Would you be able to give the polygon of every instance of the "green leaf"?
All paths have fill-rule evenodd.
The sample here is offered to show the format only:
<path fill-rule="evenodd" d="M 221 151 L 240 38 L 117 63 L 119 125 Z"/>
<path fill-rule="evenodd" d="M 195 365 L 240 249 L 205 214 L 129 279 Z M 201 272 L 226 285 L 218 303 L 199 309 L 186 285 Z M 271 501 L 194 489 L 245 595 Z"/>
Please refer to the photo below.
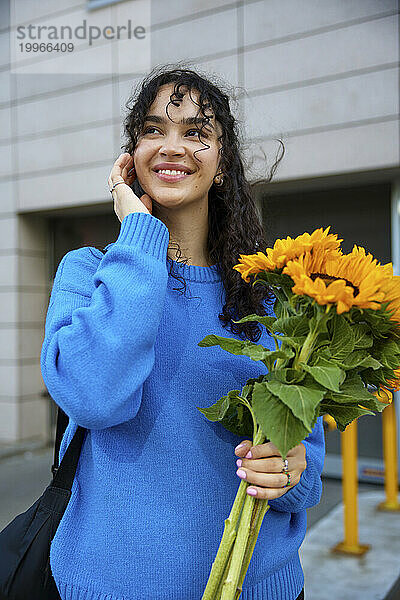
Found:
<path fill-rule="evenodd" d="M 271 285 L 282 287 L 286 287 L 291 289 L 294 285 L 294 283 L 290 276 L 286 274 L 275 273 L 266 271 L 264 271 L 257 274 L 257 280 L 263 280 L 267 282 Z"/>
<path fill-rule="evenodd" d="M 234 323 L 238 323 L 238 324 L 251 321 L 255 321 L 260 323 L 266 327 L 267 329 L 271 329 L 274 324 L 276 320 L 276 317 L 272 316 L 260 316 L 256 314 L 252 314 L 247 316 L 246 316 L 237 321 L 233 321 Z"/>
<path fill-rule="evenodd" d="M 282 348 L 278 350 L 270 350 L 262 345 L 260 344 L 256 344 L 248 340 L 244 341 L 215 335 L 207 335 L 202 341 L 198 343 L 199 346 L 206 347 L 218 345 L 224 350 L 236 355 L 244 355 L 255 361 L 263 361 L 270 371 L 271 370 L 275 361 L 279 358 L 288 360 L 294 356 L 294 352 L 289 348 Z"/>
<path fill-rule="evenodd" d="M 363 407 L 369 410 L 381 413 L 386 407 L 387 405 L 386 403 L 380 402 L 375 396 L 367 400 L 364 400 L 359 404 Z"/>
<path fill-rule="evenodd" d="M 269 351 L 268 355 L 265 357 L 264 361 L 270 372 L 273 368 L 273 365 L 276 359 L 281 358 L 288 360 L 296 354 L 289 348 L 282 348 L 274 351 Z"/>
<path fill-rule="evenodd" d="M 353 371 L 348 371 L 345 380 L 340 387 L 341 393 L 329 392 L 328 397 L 338 403 L 352 404 L 350 403 L 359 404 L 371 400 L 376 400 L 376 397 L 371 393 L 368 390 L 359 374 Z"/>
<path fill-rule="evenodd" d="M 319 357 L 322 358 L 326 359 L 327 361 L 331 361 L 333 360 L 330 352 L 329 347 L 326 346 L 313 352 L 312 359 L 312 364 L 317 361 Z"/>
<path fill-rule="evenodd" d="M 229 401 L 228 396 L 222 396 L 217 402 L 212 405 L 208 407 L 200 408 L 201 407 L 196 407 L 200 412 L 206 416 L 208 420 L 215 422 L 221 420 L 224 416 L 229 407 Z M 240 390 L 234 390 L 230 392 L 234 392 L 238 395 L 240 395 Z"/>
<path fill-rule="evenodd" d="M 285 314 L 284 308 L 282 303 L 277 296 L 275 296 L 274 307 L 274 314 L 275 314 L 277 318 L 279 318 Z"/>
<path fill-rule="evenodd" d="M 257 420 L 264 434 L 278 449 L 283 458 L 285 458 L 289 450 L 297 445 L 308 436 L 309 432 L 300 419 L 294 416 L 290 408 L 277 397 L 270 393 L 264 383 L 255 383 L 253 393 L 253 409 Z"/>
<path fill-rule="evenodd" d="M 298 337 L 280 336 L 273 333 L 270 333 L 271 336 L 281 342 L 292 347 L 296 350 L 299 350 L 303 345 L 305 340 L 305 336 Z"/>
<path fill-rule="evenodd" d="M 317 305 L 317 311 L 308 322 L 309 324 L 309 332 L 317 332 L 320 334 L 329 334 L 328 327 L 327 328 L 328 322 L 332 317 L 334 312 L 326 313 L 323 311 L 321 306 Z"/>
<path fill-rule="evenodd" d="M 376 353 L 379 357 L 379 361 L 385 366 L 391 369 L 398 369 L 400 362 L 400 348 L 398 344 L 393 340 L 386 340 L 385 343 L 377 345 Z"/>
<path fill-rule="evenodd" d="M 354 349 L 358 349 L 371 347 L 373 344 L 373 339 L 371 335 L 371 329 L 367 323 L 356 323 L 351 326 L 352 331 L 354 336 Z"/>
<path fill-rule="evenodd" d="M 383 365 L 380 362 L 370 355 L 366 356 L 368 357 L 364 357 L 358 366 L 364 368 L 364 369 L 368 368 L 372 368 L 374 370 L 380 369 Z"/>
<path fill-rule="evenodd" d="M 380 309 L 374 310 L 365 310 L 353 308 L 352 310 L 355 320 L 359 320 L 367 322 L 370 327 L 371 333 L 374 339 L 385 339 L 390 332 L 396 327 L 393 320 L 391 320 L 390 315 L 385 311 L 389 303 L 387 302 L 382 302 Z"/>
<path fill-rule="evenodd" d="M 280 368 L 278 369 L 274 369 L 273 374 L 275 379 L 284 383 L 292 384 L 295 383 L 299 383 L 305 378 L 306 374 L 305 372 L 297 369 L 289 368 Z"/>
<path fill-rule="evenodd" d="M 311 424 L 311 428 L 313 429 L 316 424 L 317 420 L 320 415 L 320 408 L 321 404 L 318 404 L 316 407 L 314 416 L 313 420 Z"/>
<path fill-rule="evenodd" d="M 295 336 L 299 337 L 304 336 L 304 339 L 307 335 L 309 330 L 309 320 L 306 314 L 301 314 L 288 317 L 283 316 L 275 321 L 272 327 L 272 331 L 279 333 L 292 337 Z"/>
<path fill-rule="evenodd" d="M 378 388 L 382 385 L 383 386 L 387 386 L 387 381 L 393 377 L 393 371 L 391 371 L 385 367 L 385 368 L 375 370 L 371 369 L 367 369 L 362 372 L 362 376 L 363 380 L 366 384 L 370 384 Z"/>
<path fill-rule="evenodd" d="M 368 414 L 374 415 L 374 413 L 368 410 L 365 410 L 357 406 L 350 406 L 342 404 L 338 404 L 331 400 L 331 401 L 325 399 L 320 406 L 320 415 L 327 413 L 331 415 L 335 420 L 340 431 L 344 431 L 347 425 L 357 418 L 363 415 Z"/>
<path fill-rule="evenodd" d="M 232 338 L 228 338 L 212 334 L 207 336 L 197 344 L 201 347 L 208 347 L 218 345 L 224 350 L 236 355 L 244 355 L 256 361 L 265 359 L 272 351 L 266 348 L 260 344 L 256 344 L 247 340 L 243 341 Z"/>
<path fill-rule="evenodd" d="M 196 407 L 201 413 L 205 415 L 208 420 L 215 422 L 220 422 L 224 428 L 239 436 L 248 437 L 252 438 L 253 434 L 253 420 L 250 411 L 243 403 L 240 398 L 240 390 L 231 390 L 227 395 L 222 397 L 212 406 L 204 408 Z"/>
<path fill-rule="evenodd" d="M 268 374 L 262 374 L 255 378 L 250 378 L 248 379 L 246 384 L 243 389 L 241 395 L 246 398 L 247 398 L 247 394 L 244 396 L 245 391 L 244 393 L 245 388 L 250 388 L 251 390 L 252 391 L 254 383 L 263 381 L 266 378 L 264 377 L 268 377 Z"/>
<path fill-rule="evenodd" d="M 329 347 L 331 355 L 339 360 L 343 360 L 353 351 L 355 342 L 354 339 L 354 335 L 351 327 L 344 316 L 340 315 L 334 315 L 329 325 L 332 332 L 332 340 Z"/>
<path fill-rule="evenodd" d="M 337 365 L 346 370 L 355 368 L 359 366 L 364 359 L 364 358 L 368 356 L 368 351 L 364 349 L 358 349 L 360 350 L 355 350 L 351 353 L 343 360 L 339 360 L 332 356 L 332 360 L 334 360 Z"/>
<path fill-rule="evenodd" d="M 316 363 L 312 366 L 304 364 L 301 367 L 306 371 L 320 384 L 326 388 L 338 392 L 340 391 L 339 385 L 341 384 L 345 377 L 345 372 L 337 366 L 331 363 L 327 360 L 319 356 L 318 357 Z"/>
<path fill-rule="evenodd" d="M 277 396 L 285 404 L 290 408 L 295 417 L 301 420 L 305 428 L 310 432 L 312 431 L 311 423 L 313 422 L 317 405 L 320 403 L 324 396 L 325 390 L 315 387 L 304 386 L 292 384 L 286 384 L 276 380 L 272 380 L 264 383 L 265 387 L 275 396 Z"/>
<path fill-rule="evenodd" d="M 375 370 L 383 367 L 383 365 L 369 354 L 368 350 L 362 349 L 358 350 L 354 350 L 346 359 L 342 361 L 336 359 L 332 356 L 332 360 L 341 368 L 345 370 L 353 369 L 362 367 L 364 369 L 371 368 Z"/>
<path fill-rule="evenodd" d="M 249 378 L 246 384 L 243 388 L 241 393 L 240 396 L 245 399 L 250 403 L 251 406 L 252 402 L 252 394 L 255 382 L 261 382 L 265 380 L 265 378 L 269 376 L 269 374 L 262 374 L 257 378 Z"/>
<path fill-rule="evenodd" d="M 330 337 L 328 333 L 319 333 L 317 338 L 315 342 L 314 343 L 314 348 L 313 353 L 317 350 L 324 349 L 321 347 L 328 347 L 331 341 Z"/>

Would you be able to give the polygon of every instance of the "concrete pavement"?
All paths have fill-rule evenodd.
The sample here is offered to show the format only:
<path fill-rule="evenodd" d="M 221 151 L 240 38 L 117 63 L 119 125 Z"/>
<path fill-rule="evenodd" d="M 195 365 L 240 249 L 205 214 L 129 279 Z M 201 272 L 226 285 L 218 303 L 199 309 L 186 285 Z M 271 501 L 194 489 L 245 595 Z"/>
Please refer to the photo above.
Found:
<path fill-rule="evenodd" d="M 343 503 L 339 504 L 309 529 L 300 551 L 300 555 L 305 575 L 305 588 L 307 600 L 330 600 L 334 599 L 347 600 L 395 600 L 400 598 L 399 589 L 395 590 L 397 580 L 400 576 L 400 512 L 385 512 L 377 511 L 377 505 L 385 499 L 384 491 L 361 492 L 358 497 L 358 513 L 359 543 L 372 546 L 364 555 L 359 557 L 335 554 L 330 549 L 343 540 Z"/>

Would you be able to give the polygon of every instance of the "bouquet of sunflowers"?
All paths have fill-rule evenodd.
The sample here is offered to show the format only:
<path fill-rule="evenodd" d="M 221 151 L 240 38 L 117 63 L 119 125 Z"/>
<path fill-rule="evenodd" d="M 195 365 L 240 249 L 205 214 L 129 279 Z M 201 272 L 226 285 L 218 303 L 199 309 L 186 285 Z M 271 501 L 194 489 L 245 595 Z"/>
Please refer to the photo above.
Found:
<path fill-rule="evenodd" d="M 343 254 L 337 234 L 330 234 L 328 226 L 294 238 L 278 239 L 272 248 L 250 255 L 240 255 L 240 262 L 233 267 L 248 284 L 252 275 L 255 281 L 271 286 L 275 296 L 274 316 L 249 315 L 235 322 L 257 321 L 261 323 L 275 340 L 275 350 L 269 350 L 259 344 L 209 334 L 197 345 L 202 346 L 216 345 L 233 354 L 247 356 L 266 365 L 269 373 L 247 381 L 242 390 L 232 390 L 210 407 L 198 408 L 210 421 L 218 421 L 228 430 L 253 439 L 253 445 L 261 444 L 267 438 L 277 447 L 283 458 L 311 432 L 319 416 L 327 414 L 334 419 L 340 432 L 355 419 L 363 415 L 383 411 L 390 396 L 385 390 L 400 390 L 400 277 L 393 275 L 392 263 L 382 265 L 362 248 L 355 245 L 351 253 Z M 264 515 L 268 509 L 268 501 L 246 495 L 247 482 L 242 480 L 229 516 L 226 520 L 221 543 L 214 561 L 202 600 L 238 600 Z"/>

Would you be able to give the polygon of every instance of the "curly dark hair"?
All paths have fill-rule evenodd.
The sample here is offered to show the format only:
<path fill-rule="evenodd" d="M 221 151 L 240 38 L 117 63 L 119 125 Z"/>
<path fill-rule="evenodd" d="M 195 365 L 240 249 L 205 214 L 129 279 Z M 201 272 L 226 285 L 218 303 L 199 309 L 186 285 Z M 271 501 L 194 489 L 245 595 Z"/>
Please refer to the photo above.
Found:
<path fill-rule="evenodd" d="M 225 328 L 230 323 L 231 332 L 254 342 L 258 341 L 262 333 L 261 325 L 255 321 L 239 324 L 232 322 L 250 314 L 266 315 L 264 302 L 271 303 L 274 298 L 271 288 L 263 283 L 251 285 L 243 280 L 239 272 L 232 267 L 239 263 L 239 254 L 251 254 L 267 247 L 266 235 L 254 200 L 252 187 L 245 176 L 244 160 L 241 154 L 238 123 L 231 113 L 229 95 L 222 90 L 223 83 L 214 84 L 209 75 L 205 76 L 191 69 L 169 64 L 155 67 L 137 86 L 124 106 L 129 110 L 124 120 L 124 131 L 127 141 L 120 149 L 132 155 L 144 126 L 144 120 L 162 85 L 173 83 L 174 87 L 166 110 L 167 117 L 169 104 L 178 105 L 186 92 L 198 108 L 197 117 L 201 114 L 202 124 L 198 134 L 201 141 L 202 131 L 212 116 L 206 113 L 211 106 L 216 121 L 222 126 L 222 134 L 217 140 L 221 142 L 220 155 L 220 168 L 223 174 L 223 186 L 212 185 L 208 194 L 208 233 L 207 248 L 210 264 L 217 264 L 225 290 L 225 303 L 219 318 Z M 282 153 L 273 165 L 268 178 L 253 182 L 253 186 L 270 181 L 284 153 L 283 141 L 279 140 L 282 145 Z M 167 257 L 171 264 L 169 273 L 183 284 L 186 292 L 186 283 L 182 277 L 173 273 L 173 261 Z M 136 178 L 132 186 L 136 195 L 141 196 L 144 192 Z M 192 89 L 198 93 L 198 103 L 191 96 Z M 178 246 L 176 257 L 181 258 L 180 245 L 175 242 Z M 204 147 L 210 147 L 203 141 Z"/>

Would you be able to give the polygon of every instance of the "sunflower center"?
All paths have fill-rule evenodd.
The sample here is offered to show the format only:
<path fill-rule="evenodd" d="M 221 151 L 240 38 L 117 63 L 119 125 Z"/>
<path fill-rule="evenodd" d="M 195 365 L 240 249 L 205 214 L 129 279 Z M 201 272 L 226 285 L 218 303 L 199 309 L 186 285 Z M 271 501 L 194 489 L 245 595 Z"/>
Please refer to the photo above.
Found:
<path fill-rule="evenodd" d="M 342 277 L 340 278 L 323 273 L 317 273 L 319 272 L 310 274 L 310 277 L 313 281 L 318 277 L 330 283 L 330 282 L 341 279 L 345 281 L 347 285 L 353 288 L 354 290 L 354 296 L 356 296 L 359 292 L 359 288 L 353 284 L 353 283 Z"/>

